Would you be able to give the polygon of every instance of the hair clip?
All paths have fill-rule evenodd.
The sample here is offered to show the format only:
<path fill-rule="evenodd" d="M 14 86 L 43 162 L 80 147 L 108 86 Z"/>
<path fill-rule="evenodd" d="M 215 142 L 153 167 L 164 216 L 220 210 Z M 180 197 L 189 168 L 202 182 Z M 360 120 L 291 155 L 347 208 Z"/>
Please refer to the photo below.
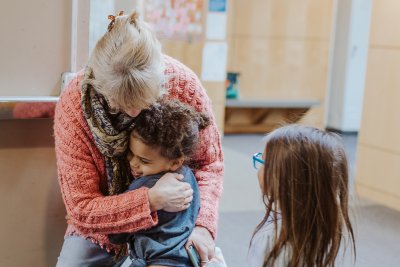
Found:
<path fill-rule="evenodd" d="M 116 16 L 112 15 L 108 15 L 108 19 L 111 20 L 109 24 L 107 29 L 109 30 L 107 31 L 111 31 L 113 29 L 115 22 L 116 17 L 121 16 L 124 14 L 124 11 L 120 11 Z"/>
<path fill-rule="evenodd" d="M 131 24 L 135 24 L 136 26 L 136 22 L 139 16 L 137 12 L 135 10 L 130 16 L 130 22 Z"/>

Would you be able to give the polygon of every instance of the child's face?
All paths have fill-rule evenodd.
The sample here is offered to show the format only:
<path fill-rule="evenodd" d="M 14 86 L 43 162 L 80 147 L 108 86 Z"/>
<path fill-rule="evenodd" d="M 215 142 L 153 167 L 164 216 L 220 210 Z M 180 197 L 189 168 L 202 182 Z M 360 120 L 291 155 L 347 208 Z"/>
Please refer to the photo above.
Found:
<path fill-rule="evenodd" d="M 167 171 L 175 171 L 183 164 L 183 159 L 171 160 L 162 156 L 161 155 L 159 149 L 149 146 L 142 142 L 140 138 L 134 133 L 130 136 L 130 146 L 129 144 L 130 152 L 128 158 L 132 175 L 136 178 L 143 176 L 152 175 Z"/>

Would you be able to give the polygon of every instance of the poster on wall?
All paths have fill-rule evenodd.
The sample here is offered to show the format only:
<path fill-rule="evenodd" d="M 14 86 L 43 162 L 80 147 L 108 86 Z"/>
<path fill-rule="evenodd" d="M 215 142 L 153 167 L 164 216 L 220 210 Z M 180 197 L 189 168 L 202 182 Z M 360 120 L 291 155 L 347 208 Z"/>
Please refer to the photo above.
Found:
<path fill-rule="evenodd" d="M 208 9 L 211 12 L 226 12 L 226 0 L 209 0 Z"/>
<path fill-rule="evenodd" d="M 225 40 L 226 36 L 226 27 L 227 22 L 226 5 L 226 0 L 209 0 L 208 5 L 207 19 L 206 26 L 206 38 L 209 40 Z"/>
<path fill-rule="evenodd" d="M 147 0 L 143 2 L 143 7 L 144 17 L 147 22 L 151 24 L 160 39 L 180 40 L 184 41 L 193 42 L 191 41 L 197 42 L 204 41 L 204 29 L 205 19 L 203 14 L 205 14 L 205 0 Z"/>
<path fill-rule="evenodd" d="M 226 75 L 227 53 L 227 42 L 206 42 L 203 49 L 202 60 L 202 70 L 201 77 L 202 81 L 221 82 L 226 81 Z"/>

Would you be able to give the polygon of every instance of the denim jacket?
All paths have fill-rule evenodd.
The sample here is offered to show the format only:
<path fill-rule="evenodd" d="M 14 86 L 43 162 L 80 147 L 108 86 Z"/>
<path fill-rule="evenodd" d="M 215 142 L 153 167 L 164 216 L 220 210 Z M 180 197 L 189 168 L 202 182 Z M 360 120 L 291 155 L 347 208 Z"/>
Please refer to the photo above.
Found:
<path fill-rule="evenodd" d="M 194 228 L 200 207 L 200 200 L 198 186 L 194 175 L 189 167 L 183 166 L 177 171 L 184 176 L 183 181 L 189 183 L 193 190 L 193 199 L 188 209 L 180 212 L 168 212 L 161 210 L 157 211 L 159 223 L 154 227 L 133 233 L 126 233 L 109 235 L 110 241 L 117 244 L 128 243 L 130 257 L 132 261 L 132 266 L 160 265 L 169 266 L 192 266 L 184 245 L 186 244 L 189 236 Z M 144 186 L 149 188 L 153 187 L 163 174 L 156 174 L 158 175 L 144 176 L 133 180 L 127 191 L 140 188 Z"/>

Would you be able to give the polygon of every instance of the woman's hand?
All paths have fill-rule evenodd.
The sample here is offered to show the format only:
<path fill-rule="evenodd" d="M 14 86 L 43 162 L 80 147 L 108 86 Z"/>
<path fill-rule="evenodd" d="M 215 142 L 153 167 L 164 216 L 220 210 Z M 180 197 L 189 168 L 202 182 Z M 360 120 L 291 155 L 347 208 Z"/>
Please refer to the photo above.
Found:
<path fill-rule="evenodd" d="M 190 245 L 193 245 L 196 249 L 199 254 L 201 261 L 201 266 L 203 266 L 209 261 L 213 258 L 215 257 L 215 244 L 210 232 L 205 228 L 200 226 L 196 226 L 193 230 L 185 246 L 188 251 Z"/>
<path fill-rule="evenodd" d="M 180 181 L 183 179 L 183 175 L 175 173 L 165 173 L 156 183 L 153 187 L 148 190 L 148 194 L 150 205 L 151 211 L 164 210 L 168 212 L 178 212 L 187 209 L 190 205 L 193 198 L 193 191 L 189 183 Z"/>

